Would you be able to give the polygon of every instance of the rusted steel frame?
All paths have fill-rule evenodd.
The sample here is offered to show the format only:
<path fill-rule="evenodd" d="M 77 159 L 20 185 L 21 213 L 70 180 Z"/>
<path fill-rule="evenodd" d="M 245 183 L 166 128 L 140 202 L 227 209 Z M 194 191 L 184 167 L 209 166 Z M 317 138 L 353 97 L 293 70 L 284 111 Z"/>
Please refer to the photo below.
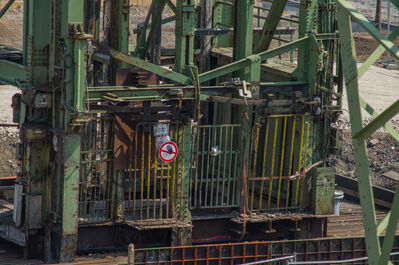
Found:
<path fill-rule="evenodd" d="M 291 255 L 295 252 L 297 261 L 332 260 L 338 261 L 341 260 L 362 257 L 366 255 L 365 237 L 359 237 L 349 238 L 346 237 L 342 238 L 331 238 L 300 240 L 274 241 L 275 242 L 268 241 L 237 243 L 215 244 L 158 248 L 144 249 L 136 249 L 135 265 L 166 264 L 195 264 L 199 265 L 212 264 L 239 264 L 260 261 L 284 256 Z M 393 251 L 399 250 L 399 240 L 395 240 L 395 244 Z M 394 262 L 399 261 L 396 257 Z M 150 255 L 153 259 L 149 260 Z M 355 263 L 358 264 L 367 264 L 365 263 Z"/>
<path fill-rule="evenodd" d="M 194 188 L 194 194 L 191 200 L 191 207 L 204 208 L 216 208 L 237 207 L 235 193 L 236 171 L 233 172 L 239 152 L 234 149 L 233 141 L 234 137 L 234 130 L 240 127 L 240 124 L 224 124 L 222 125 L 202 125 L 198 127 L 200 137 L 197 138 L 197 145 L 196 160 L 198 165 L 194 179 L 191 180 Z M 210 150 L 214 146 L 220 147 L 219 153 L 212 155 Z"/>
<path fill-rule="evenodd" d="M 134 172 L 134 180 L 128 183 L 134 182 L 134 195 L 129 197 L 129 205 L 131 205 L 131 198 L 133 201 L 133 220 L 138 221 L 142 224 L 149 221 L 166 220 L 175 217 L 173 207 L 169 207 L 175 204 L 175 195 L 177 178 L 176 164 L 181 160 L 176 160 L 166 165 L 164 163 L 158 163 L 158 157 L 153 141 L 152 133 L 154 125 L 158 123 L 154 122 L 141 122 L 136 125 L 134 134 L 136 135 L 131 143 L 131 147 L 135 144 L 135 149 L 134 168 L 130 169 Z M 174 141 L 178 138 L 177 129 L 174 133 L 170 125 L 169 129 Z M 141 139 L 141 154 L 138 153 L 139 139 Z M 138 207 L 136 197 L 140 198 L 140 204 Z M 137 181 L 140 177 L 140 187 L 137 187 Z M 181 123 L 168 123 L 171 125 L 177 125 Z M 166 184 L 164 187 L 164 177 L 166 177 Z M 166 187 L 166 194 L 162 191 Z M 147 136 L 145 131 L 149 131 Z M 129 192 L 131 192 L 131 187 L 129 187 Z M 167 211 L 163 213 L 164 208 Z M 141 161 L 137 158 L 140 156 Z M 158 178 L 160 173 L 161 179 Z M 137 210 L 139 213 L 136 217 Z M 138 191 L 140 194 L 136 196 Z M 161 166 L 158 169 L 158 164 Z M 163 207 L 165 202 L 165 208 Z"/>

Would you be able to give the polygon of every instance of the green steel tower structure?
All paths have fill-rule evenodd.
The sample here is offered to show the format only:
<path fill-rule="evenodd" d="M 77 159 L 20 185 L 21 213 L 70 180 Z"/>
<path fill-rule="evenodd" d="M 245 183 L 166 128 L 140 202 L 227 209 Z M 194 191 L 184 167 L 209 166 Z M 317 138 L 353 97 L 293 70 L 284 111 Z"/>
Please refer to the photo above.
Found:
<path fill-rule="evenodd" d="M 288 0 L 274 1 L 265 7 L 248 0 L 195 1 L 191 0 L 153 0 L 144 22 L 133 28 L 130 20 L 131 8 L 128 0 L 24 0 L 23 51 L 1 45 L 0 74 L 0 82 L 20 88 L 12 100 L 14 122 L 19 124 L 21 142 L 17 151 L 21 165 L 16 182 L 13 215 L 0 216 L 1 236 L 25 247 L 27 256 L 41 256 L 47 261 L 65 262 L 73 260 L 76 250 L 120 247 L 132 242 L 139 246 L 197 244 L 214 240 L 231 242 L 272 238 L 303 238 L 324 236 L 326 218 L 333 212 L 334 172 L 328 165 L 328 155 L 336 152 L 339 145 L 339 130 L 331 126 L 340 114 L 343 68 L 346 74 L 353 68 L 347 10 L 354 14 L 345 1 L 338 2 L 341 27 L 342 65 L 339 59 L 336 0 L 300 0 L 298 14 L 285 15 Z M 170 22 L 174 23 L 175 46 L 169 48 L 162 44 L 161 32 Z M 162 152 L 178 155 L 175 160 L 160 159 Z M 379 38 L 384 47 L 396 52 L 387 39 Z M 14 1 L 10 0 L 0 13 L 0 19 Z M 174 15 L 166 17 L 166 9 L 172 10 Z M 370 236 L 371 251 L 377 251 Z M 374 227 L 374 236 L 380 231 Z"/>
<path fill-rule="evenodd" d="M 352 141 L 354 149 L 357 176 L 365 230 L 369 264 L 377 264 L 384 265 L 393 263 L 389 261 L 399 216 L 398 207 L 399 200 L 398 189 L 396 191 L 391 210 L 381 222 L 377 224 L 373 192 L 370 175 L 366 141 L 369 136 L 377 130 L 382 127 L 399 141 L 399 133 L 388 123 L 399 111 L 399 101 L 397 101 L 380 114 L 375 111 L 369 103 L 362 99 L 359 93 L 360 89 L 358 81 L 365 73 L 369 67 L 375 63 L 386 50 L 390 53 L 398 60 L 399 50 L 393 42 L 397 37 L 399 32 L 398 28 L 387 37 L 380 33 L 368 20 L 365 16 L 355 9 L 349 1 L 343 0 L 337 0 L 337 14 L 340 33 L 340 51 L 342 59 L 348 102 L 352 132 Z M 351 19 L 360 24 L 380 45 L 364 63 L 358 68 L 356 58 L 356 49 L 352 32 Z M 373 120 L 365 125 L 362 118 L 362 108 L 372 116 Z M 381 247 L 379 237 L 385 231 L 386 234 Z M 399 8 L 399 1 L 392 0 L 391 3 L 397 8 Z"/>

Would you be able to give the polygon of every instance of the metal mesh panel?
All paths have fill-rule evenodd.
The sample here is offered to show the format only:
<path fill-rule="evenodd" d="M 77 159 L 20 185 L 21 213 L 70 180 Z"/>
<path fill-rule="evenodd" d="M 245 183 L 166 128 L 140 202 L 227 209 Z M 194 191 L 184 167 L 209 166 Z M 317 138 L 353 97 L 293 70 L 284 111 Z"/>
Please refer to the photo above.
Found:
<path fill-rule="evenodd" d="M 113 122 L 111 118 L 107 116 L 95 116 L 92 121 L 86 123 L 81 139 L 81 148 L 79 194 L 79 223 L 99 222 L 109 220 L 111 216 L 112 198 L 112 190 L 111 183 L 113 159 L 113 152 L 112 127 Z"/>
<path fill-rule="evenodd" d="M 199 126 L 196 147 L 196 166 L 195 171 L 191 180 L 191 208 L 215 208 L 238 207 L 239 201 L 237 194 L 237 165 L 241 155 L 238 145 L 238 139 L 240 139 L 241 124 L 234 125 L 209 125 Z"/>
<path fill-rule="evenodd" d="M 304 167 L 306 163 L 309 133 L 309 123 L 305 121 L 305 116 L 285 115 L 274 115 L 267 117 L 264 125 L 259 124 L 253 127 L 251 136 L 250 161 L 248 179 L 248 187 L 249 193 L 248 204 L 251 211 L 271 209 L 290 209 L 299 207 L 302 200 L 303 179 L 299 177 L 295 177 Z"/>
<path fill-rule="evenodd" d="M 177 189 L 182 189 L 181 180 L 177 179 L 183 175 L 183 165 L 184 135 L 177 124 L 169 124 L 169 136 L 179 147 L 179 155 L 174 161 L 167 163 L 160 160 L 158 154 L 158 149 L 156 145 L 156 138 L 154 135 L 154 125 L 157 123 L 138 123 L 131 137 L 131 143 L 130 148 L 132 156 L 129 160 L 129 168 L 124 178 L 125 210 L 125 218 L 132 220 L 160 220 L 173 219 L 176 215 L 175 210 L 176 200 L 182 199 L 177 197 Z"/>

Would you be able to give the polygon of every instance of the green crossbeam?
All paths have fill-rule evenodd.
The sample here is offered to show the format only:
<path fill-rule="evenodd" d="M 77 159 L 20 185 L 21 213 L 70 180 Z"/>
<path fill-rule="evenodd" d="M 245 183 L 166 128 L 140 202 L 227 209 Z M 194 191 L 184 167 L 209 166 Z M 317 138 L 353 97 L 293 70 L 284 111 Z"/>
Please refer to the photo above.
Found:
<path fill-rule="evenodd" d="M 217 68 L 199 75 L 199 79 L 200 83 L 202 83 L 225 75 L 241 69 L 251 65 L 251 56 L 223 66 Z M 291 50 L 305 46 L 309 39 L 309 37 L 304 37 L 297 40 L 281 46 L 270 50 L 253 55 L 252 56 L 258 56 L 261 58 L 261 62 L 271 58 L 284 53 L 291 51 Z"/>
<path fill-rule="evenodd" d="M 372 118 L 377 118 L 380 114 L 373 109 L 361 96 L 360 99 L 360 104 L 363 109 L 370 114 Z M 389 132 L 392 136 L 393 138 L 399 142 L 399 134 L 389 123 L 385 123 L 383 126 L 387 132 Z"/>
<path fill-rule="evenodd" d="M 354 136 L 357 140 L 362 141 L 367 140 L 365 139 L 381 127 L 399 112 L 399 100 L 398 100 L 394 103 L 383 112 L 355 135 Z"/>
<path fill-rule="evenodd" d="M 151 72 L 160 76 L 168 79 L 178 84 L 187 84 L 187 85 L 192 83 L 190 78 L 184 75 L 170 70 L 136 57 L 127 55 L 109 47 L 109 51 L 112 57 L 119 60 L 131 65 L 133 65 L 143 69 Z"/>

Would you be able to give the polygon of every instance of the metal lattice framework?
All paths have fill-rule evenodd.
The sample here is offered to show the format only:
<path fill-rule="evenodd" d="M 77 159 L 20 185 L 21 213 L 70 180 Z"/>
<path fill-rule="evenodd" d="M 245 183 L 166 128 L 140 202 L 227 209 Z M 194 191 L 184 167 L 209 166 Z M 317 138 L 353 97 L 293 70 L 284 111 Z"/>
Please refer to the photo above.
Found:
<path fill-rule="evenodd" d="M 365 73 L 370 66 L 375 63 L 382 54 L 386 51 L 390 53 L 397 59 L 399 59 L 399 49 L 393 42 L 399 34 L 399 30 L 397 29 L 387 37 L 381 34 L 367 19 L 367 18 L 356 10 L 348 0 L 337 0 L 337 12 L 340 34 L 340 46 L 344 72 L 352 132 L 352 140 L 354 151 L 359 190 L 364 222 L 364 228 L 366 235 L 367 249 L 369 257 L 369 263 L 381 265 L 392 264 L 389 260 L 397 224 L 399 217 L 399 191 L 397 188 L 391 209 L 385 218 L 377 225 L 371 180 L 370 176 L 366 140 L 369 136 L 378 129 L 382 127 L 386 129 L 395 139 L 399 141 L 399 135 L 388 122 L 399 112 L 399 100 L 394 103 L 379 115 L 366 101 L 359 96 L 359 85 L 358 81 Z M 380 45 L 373 53 L 359 68 L 357 67 L 355 46 L 351 26 L 351 19 L 353 19 L 361 25 Z M 374 119 L 366 125 L 364 125 L 361 113 L 362 109 L 366 110 Z M 378 239 L 383 231 L 387 232 L 381 249 L 380 243 Z M 391 0 L 392 4 L 399 8 L 399 1 Z"/>
<path fill-rule="evenodd" d="M 129 21 L 130 7 L 128 0 L 25 0 L 23 49 L 16 57 L 14 48 L 1 46 L 1 50 L 14 55 L 0 59 L 0 82 L 19 87 L 22 91 L 13 98 L 14 122 L 18 123 L 23 136 L 18 155 L 21 159 L 21 173 L 17 180 L 24 188 L 23 224 L 15 230 L 26 240 L 28 249 L 36 247 L 33 230 L 43 228 L 45 260 L 70 261 L 74 258 L 79 225 L 102 224 L 106 221 L 126 224 L 141 229 L 173 229 L 171 240 L 175 244 L 190 244 L 192 208 L 235 208 L 237 216 L 254 210 L 268 214 L 267 210 L 301 210 L 312 207 L 311 196 L 315 203 L 326 202 L 328 210 L 332 209 L 333 184 L 328 186 L 328 196 L 317 193 L 317 179 L 333 181 L 334 173 L 306 174 L 306 170 L 316 165 L 328 166 L 326 159 L 333 148 L 331 123 L 339 116 L 341 91 L 336 77 L 341 74 L 333 68 L 338 56 L 335 10 L 335 0 L 301 0 L 297 19 L 281 18 L 288 0 L 273 0 L 257 40 L 254 36 L 254 0 L 222 1 L 201 1 L 201 9 L 194 0 L 153 0 L 144 22 L 136 30 L 132 29 Z M 168 168 L 157 160 L 152 124 L 164 122 L 171 124 L 179 121 L 179 126 L 170 128 L 172 138 L 180 148 L 179 158 Z M 158 52 L 162 52 L 159 42 L 159 26 L 175 20 L 175 48 L 164 51 L 173 58 L 173 70 L 161 66 Z M 298 25 L 298 37 L 273 46 L 278 26 L 282 19 Z M 297 53 L 297 63 L 290 66 L 292 71 L 269 71 L 265 62 L 275 57 Z M 212 44 L 217 48 L 228 48 L 231 53 L 229 62 L 211 63 Z M 167 5 L 174 15 L 162 20 L 162 13 Z M 14 1 L 10 0 L 0 12 L 0 18 Z M 111 123 L 103 123 L 99 117 L 113 117 Z M 218 146 L 220 152 L 212 156 L 210 149 Z M 217 36 L 221 30 L 234 34 L 228 36 Z M 150 83 L 152 76 L 164 81 Z M 105 5 L 110 14 L 100 14 Z M 109 22 L 100 27 L 101 18 Z M 196 20 L 201 16 L 207 23 Z M 204 133 L 208 138 L 197 139 Z M 125 81 L 133 76 L 133 82 Z M 132 44 L 135 36 L 138 43 Z M 148 124 L 141 128 L 137 124 Z"/>

